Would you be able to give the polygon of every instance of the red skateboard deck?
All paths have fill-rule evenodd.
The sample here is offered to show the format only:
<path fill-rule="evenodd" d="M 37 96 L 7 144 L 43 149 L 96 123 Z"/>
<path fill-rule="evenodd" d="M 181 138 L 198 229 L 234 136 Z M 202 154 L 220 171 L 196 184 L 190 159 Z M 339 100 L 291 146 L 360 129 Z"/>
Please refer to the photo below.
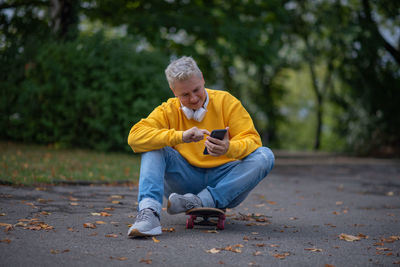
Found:
<path fill-rule="evenodd" d="M 226 218 L 224 210 L 213 208 L 201 207 L 203 208 L 196 208 L 186 211 L 186 215 L 187 215 L 191 216 L 187 219 L 186 225 L 186 229 L 190 229 L 194 228 L 194 225 L 212 226 L 216 226 L 218 230 L 223 230 L 224 228 L 225 220 Z M 216 222 L 213 220 L 208 220 L 211 218 L 216 218 L 219 220 Z M 201 221 L 197 220 L 199 217 L 203 219 Z"/>

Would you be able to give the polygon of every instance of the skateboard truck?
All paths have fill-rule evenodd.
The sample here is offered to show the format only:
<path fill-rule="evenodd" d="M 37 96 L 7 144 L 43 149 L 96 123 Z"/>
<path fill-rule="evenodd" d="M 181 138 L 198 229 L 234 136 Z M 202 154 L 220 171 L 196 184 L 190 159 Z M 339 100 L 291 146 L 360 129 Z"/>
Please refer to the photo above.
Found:
<path fill-rule="evenodd" d="M 193 229 L 194 225 L 209 226 L 216 226 L 217 229 L 222 230 L 224 229 L 225 220 L 226 218 L 224 210 L 219 209 L 215 208 L 210 208 L 205 207 L 201 208 L 197 208 L 191 209 L 186 212 L 186 215 L 190 215 L 186 222 L 186 228 L 189 229 Z M 217 218 L 218 220 L 216 223 L 214 220 L 210 220 L 210 218 Z M 196 220 L 200 217 L 202 220 L 200 221 Z"/>

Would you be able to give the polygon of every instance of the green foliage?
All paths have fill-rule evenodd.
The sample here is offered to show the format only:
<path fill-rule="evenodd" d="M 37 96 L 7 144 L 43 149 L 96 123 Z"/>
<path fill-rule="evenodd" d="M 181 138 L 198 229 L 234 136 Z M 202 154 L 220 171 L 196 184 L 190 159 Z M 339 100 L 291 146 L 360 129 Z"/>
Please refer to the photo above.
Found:
<path fill-rule="evenodd" d="M 100 33 L 93 36 L 84 36 L 74 41 L 61 43 L 49 42 L 44 44 L 25 72 L 25 79 L 20 86 L 13 91 L 10 98 L 16 98 L 16 103 L 11 109 L 7 124 L 1 126 L 7 139 L 43 143 L 57 143 L 63 145 L 92 148 L 105 151 L 116 150 L 129 150 L 126 140 L 131 126 L 143 117 L 150 113 L 153 108 L 168 97 L 169 92 L 163 71 L 168 62 L 168 58 L 157 52 L 137 52 L 136 47 L 129 39 L 113 40 L 108 40 Z"/>
<path fill-rule="evenodd" d="M 0 113 L 1 138 L 46 142 L 54 142 L 105 149 L 119 149 L 125 141 L 120 144 L 112 138 L 121 139 L 121 131 L 114 127 L 130 120 L 127 128 L 156 105 L 163 96 L 152 91 L 165 87 L 162 71 L 168 61 L 159 53 L 136 53 L 127 40 L 121 40 L 118 36 L 128 36 L 140 42 L 141 46 L 174 57 L 189 55 L 195 58 L 203 72 L 208 87 L 227 90 L 242 100 L 251 113 L 265 144 L 286 149 L 308 149 L 312 147 L 337 151 L 347 145 L 347 151 L 369 153 L 386 150 L 400 153 L 399 88 L 400 52 L 398 42 L 400 22 L 400 1 L 386 0 L 313 1 L 294 0 L 246 1 L 195 0 L 179 1 L 75 0 L 54 18 L 49 16 L 57 8 L 48 1 L 23 1 L 13 0 L 0 4 L 0 40 L 5 42 L 0 45 Z M 77 18 L 83 18 L 95 33 L 100 24 L 112 30 L 119 29 L 122 35 L 104 35 L 117 40 L 107 41 L 103 37 L 82 38 L 76 41 L 65 42 L 76 38 Z M 296 81 L 299 74 L 305 77 L 301 90 Z M 48 43 L 51 37 L 65 43 Z M 126 100 L 134 110 L 125 111 Z M 126 88 L 139 88 L 143 95 Z M 297 74 L 283 77 L 287 70 Z M 121 91 L 127 98 L 116 97 Z M 81 21 L 79 25 L 82 31 L 86 26 Z M 143 63 L 143 58 L 149 59 L 148 66 Z M 132 67 L 126 61 L 135 62 Z M 305 111 L 307 116 L 298 115 Z M 66 132 L 62 125 L 68 125 Z M 304 71 L 305 64 L 309 71 Z"/>

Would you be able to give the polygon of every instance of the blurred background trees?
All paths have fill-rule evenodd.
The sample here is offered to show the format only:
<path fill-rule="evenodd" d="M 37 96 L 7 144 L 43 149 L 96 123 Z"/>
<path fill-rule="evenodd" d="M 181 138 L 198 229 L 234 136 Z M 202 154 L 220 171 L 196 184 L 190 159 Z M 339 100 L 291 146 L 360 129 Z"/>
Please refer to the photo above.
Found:
<path fill-rule="evenodd" d="M 400 155 L 400 2 L 388 0 L 318 0 L 263 1 L 249 0 L 166 0 L 162 1 L 90 0 L 65 0 L 35 1 L 12 0 L 0 2 L 0 37 L 1 139 L 86 147 L 102 150 L 127 150 L 126 137 L 131 126 L 161 102 L 171 96 L 163 72 L 170 59 L 185 55 L 193 56 L 203 70 L 207 87 L 230 91 L 241 100 L 252 115 L 265 145 L 281 149 L 343 151 L 373 155 Z"/>

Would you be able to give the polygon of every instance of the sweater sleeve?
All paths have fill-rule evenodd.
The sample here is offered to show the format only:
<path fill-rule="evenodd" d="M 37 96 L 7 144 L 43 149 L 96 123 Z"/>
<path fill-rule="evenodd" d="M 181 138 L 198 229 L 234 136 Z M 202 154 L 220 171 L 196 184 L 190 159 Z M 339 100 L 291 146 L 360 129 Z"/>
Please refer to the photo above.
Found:
<path fill-rule="evenodd" d="M 252 120 L 250 116 L 246 110 L 238 100 L 232 96 L 233 100 L 231 102 L 227 107 L 229 116 L 228 121 L 230 140 L 230 145 L 228 151 L 225 155 L 229 158 L 241 159 L 245 157 L 262 145 L 261 139 L 258 133 L 255 128 Z"/>
<path fill-rule="evenodd" d="M 168 115 L 166 110 L 165 103 L 155 109 L 147 118 L 141 120 L 132 127 L 129 134 L 128 139 L 128 143 L 131 147 L 134 152 L 138 153 L 150 151 L 160 149 L 166 146 L 174 146 L 183 142 L 182 139 L 183 131 L 178 131 L 174 129 L 170 129 L 168 118 Z"/>

